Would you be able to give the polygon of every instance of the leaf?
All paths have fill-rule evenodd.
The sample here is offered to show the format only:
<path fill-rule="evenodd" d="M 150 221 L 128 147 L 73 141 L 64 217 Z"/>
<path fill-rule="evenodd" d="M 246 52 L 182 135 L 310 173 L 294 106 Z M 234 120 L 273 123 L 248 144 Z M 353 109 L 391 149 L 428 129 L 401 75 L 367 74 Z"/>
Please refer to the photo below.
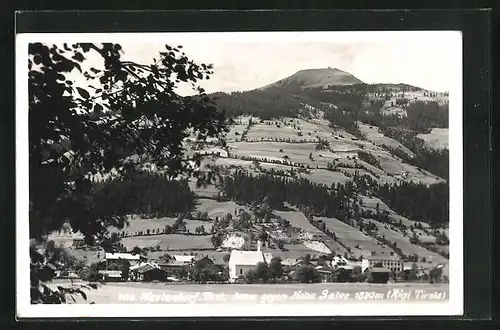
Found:
<path fill-rule="evenodd" d="M 98 288 L 97 284 L 93 283 L 90 283 L 88 284 L 91 288 L 96 289 Z"/>
<path fill-rule="evenodd" d="M 87 300 L 87 296 L 86 293 L 81 290 L 76 290 L 76 292 L 80 293 L 82 297 L 86 300 Z"/>
<path fill-rule="evenodd" d="M 76 87 L 77 90 L 80 95 L 85 99 L 86 99 L 90 98 L 90 94 L 84 89 L 79 87 Z"/>
<path fill-rule="evenodd" d="M 103 108 L 103 106 L 99 104 L 95 104 L 94 107 L 93 111 L 94 110 L 96 112 L 102 112 Z"/>
<path fill-rule="evenodd" d="M 80 52 L 76 52 L 72 57 L 74 59 L 79 62 L 83 62 L 84 58 L 85 59 L 81 53 Z"/>
<path fill-rule="evenodd" d="M 42 58 L 41 56 L 37 54 L 38 55 L 35 55 L 33 59 L 34 63 L 38 65 L 39 64 L 42 62 Z"/>

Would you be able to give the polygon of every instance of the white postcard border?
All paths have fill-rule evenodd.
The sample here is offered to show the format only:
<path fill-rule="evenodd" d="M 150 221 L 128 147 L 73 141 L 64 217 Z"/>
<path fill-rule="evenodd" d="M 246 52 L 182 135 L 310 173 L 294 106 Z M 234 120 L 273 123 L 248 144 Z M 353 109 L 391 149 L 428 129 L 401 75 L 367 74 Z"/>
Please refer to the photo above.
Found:
<path fill-rule="evenodd" d="M 461 31 L 358 31 L 356 32 L 277 32 L 163 33 L 104 33 L 100 34 L 70 33 L 20 34 L 16 35 L 16 257 L 16 314 L 20 318 L 104 317 L 211 317 L 215 316 L 244 317 L 291 316 L 360 316 L 463 315 L 463 277 L 463 163 L 462 100 L 462 40 Z M 30 278 L 29 259 L 29 182 L 28 110 L 27 58 L 29 42 L 87 41 L 98 42 L 122 42 L 136 38 L 143 42 L 156 41 L 173 36 L 178 39 L 180 33 L 183 38 L 197 38 L 201 34 L 206 38 L 240 41 L 270 41 L 275 42 L 298 41 L 320 41 L 329 42 L 333 40 L 366 41 L 387 40 L 403 34 L 408 37 L 429 34 L 441 34 L 443 38 L 452 39 L 457 43 L 456 67 L 454 83 L 449 92 L 450 107 L 449 136 L 450 164 L 450 220 L 449 299 L 447 303 L 421 302 L 401 303 L 385 302 L 314 304 L 257 304 L 253 305 L 221 304 L 196 304 L 196 308 L 183 304 L 168 304 L 168 308 L 160 304 L 103 304 L 97 305 L 81 304 L 45 305 L 31 305 L 29 286 Z"/>

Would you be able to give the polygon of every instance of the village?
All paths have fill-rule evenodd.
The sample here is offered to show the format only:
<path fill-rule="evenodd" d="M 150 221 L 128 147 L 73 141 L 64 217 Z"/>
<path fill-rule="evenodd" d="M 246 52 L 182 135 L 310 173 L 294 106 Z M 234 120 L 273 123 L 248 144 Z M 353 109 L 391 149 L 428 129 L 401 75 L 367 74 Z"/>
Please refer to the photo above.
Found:
<path fill-rule="evenodd" d="M 141 248 L 135 247 L 132 252 L 95 252 L 99 258 L 89 266 L 83 266 L 85 262 L 62 263 L 56 264 L 53 270 L 55 279 L 82 280 L 92 282 L 145 282 L 179 284 L 187 283 L 212 284 L 236 284 L 271 283 L 275 284 L 298 283 L 349 283 L 356 282 L 379 283 L 417 282 L 428 283 L 446 282 L 447 278 L 442 276 L 442 264 L 425 268 L 414 263 L 405 262 L 393 252 L 377 254 L 373 252 L 370 256 L 359 258 L 332 253 L 324 254 L 306 254 L 302 257 L 294 258 L 282 258 L 278 255 L 274 256 L 264 248 L 266 242 L 258 239 L 254 250 L 222 248 L 217 249 L 217 253 L 202 253 L 164 253 L 156 257 L 148 257 Z M 65 249 L 82 249 L 84 245 L 82 236 L 70 232 L 50 237 Z"/>

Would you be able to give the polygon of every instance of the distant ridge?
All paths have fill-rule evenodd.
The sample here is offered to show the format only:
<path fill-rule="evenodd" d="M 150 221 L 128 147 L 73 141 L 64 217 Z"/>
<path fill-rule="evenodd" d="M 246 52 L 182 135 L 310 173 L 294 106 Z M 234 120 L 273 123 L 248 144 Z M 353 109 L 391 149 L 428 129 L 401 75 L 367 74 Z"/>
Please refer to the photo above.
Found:
<path fill-rule="evenodd" d="M 349 73 L 336 68 L 332 68 L 309 69 L 301 70 L 288 77 L 266 86 L 259 88 L 261 90 L 273 88 L 295 88 L 299 87 L 303 89 L 314 87 L 339 86 L 359 84 L 364 84 L 361 80 Z"/>

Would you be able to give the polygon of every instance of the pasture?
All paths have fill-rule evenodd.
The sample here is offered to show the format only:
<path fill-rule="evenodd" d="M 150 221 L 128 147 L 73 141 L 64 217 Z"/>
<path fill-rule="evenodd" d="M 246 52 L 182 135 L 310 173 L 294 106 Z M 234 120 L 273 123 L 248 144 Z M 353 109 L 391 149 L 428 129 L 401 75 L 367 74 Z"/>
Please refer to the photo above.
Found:
<path fill-rule="evenodd" d="M 386 145 L 392 148 L 398 149 L 398 148 L 408 155 L 412 157 L 415 155 L 407 148 L 399 142 L 391 138 L 387 137 L 378 131 L 378 127 L 365 124 L 358 122 L 359 128 L 361 132 L 365 137 L 369 141 L 374 144 L 378 146 Z"/>
<path fill-rule="evenodd" d="M 201 198 L 196 201 L 197 205 L 196 206 L 196 210 L 202 212 L 202 213 L 207 212 L 209 217 L 212 218 L 218 217 L 220 218 L 224 217 L 228 214 L 232 214 L 232 216 L 235 216 L 235 210 L 245 209 L 245 207 L 239 205 L 232 201 L 223 202 L 219 202 L 215 200 L 211 199 L 205 199 Z"/>
<path fill-rule="evenodd" d="M 195 235 L 173 234 L 161 234 L 159 235 L 122 238 L 121 243 L 128 247 L 132 245 L 142 247 L 159 245 L 162 250 L 167 251 L 172 250 L 189 251 L 202 249 L 213 249 L 213 246 L 210 240 L 211 235 Z"/>
<path fill-rule="evenodd" d="M 300 228 L 312 234 L 318 234 L 322 233 L 319 229 L 310 224 L 306 217 L 304 216 L 302 212 L 296 211 L 274 211 L 273 213 L 289 221 L 292 226 L 295 227 Z"/>
<path fill-rule="evenodd" d="M 109 227 L 108 230 L 110 232 L 126 232 L 130 234 L 139 233 L 137 232 L 142 231 L 145 233 L 149 229 L 151 233 L 156 232 L 159 228 L 160 232 L 168 225 L 172 225 L 176 219 L 168 217 L 156 218 L 145 219 L 138 216 L 133 216 L 128 219 L 128 223 L 123 229 L 119 229 L 115 227 Z"/>
<path fill-rule="evenodd" d="M 302 141 L 315 142 L 318 140 L 314 136 L 306 134 L 297 129 L 295 129 L 291 126 L 281 123 L 277 125 L 267 124 L 257 124 L 252 126 L 248 132 L 247 137 L 246 136 L 247 141 L 264 141 L 275 138 L 279 137 L 281 139 L 289 139 L 292 141 Z"/>
<path fill-rule="evenodd" d="M 344 175 L 343 173 L 335 171 L 336 172 L 323 169 L 312 169 L 309 174 L 302 174 L 302 176 L 313 182 L 330 186 L 334 183 L 336 184 L 341 183 L 339 184 L 344 184 L 347 182 L 352 181 L 352 179 Z"/>
<path fill-rule="evenodd" d="M 374 238 L 363 233 L 357 229 L 334 218 L 316 217 L 317 220 L 322 220 L 330 231 L 334 232 L 338 240 L 339 240 L 346 246 L 350 247 L 352 253 L 355 257 L 366 256 L 370 255 L 372 250 L 373 251 L 378 254 L 384 253 L 388 253 L 393 250 L 388 247 L 383 245 Z"/>
<path fill-rule="evenodd" d="M 426 145 L 434 149 L 449 149 L 449 128 L 433 128 L 431 133 L 425 134 L 419 134 L 418 137 L 425 141 Z"/>
<path fill-rule="evenodd" d="M 196 196 L 201 197 L 209 198 L 213 197 L 217 195 L 219 191 L 215 186 L 211 185 L 202 186 L 198 187 L 195 181 L 189 181 L 188 184 L 191 190 L 192 191 L 193 191 Z"/>

